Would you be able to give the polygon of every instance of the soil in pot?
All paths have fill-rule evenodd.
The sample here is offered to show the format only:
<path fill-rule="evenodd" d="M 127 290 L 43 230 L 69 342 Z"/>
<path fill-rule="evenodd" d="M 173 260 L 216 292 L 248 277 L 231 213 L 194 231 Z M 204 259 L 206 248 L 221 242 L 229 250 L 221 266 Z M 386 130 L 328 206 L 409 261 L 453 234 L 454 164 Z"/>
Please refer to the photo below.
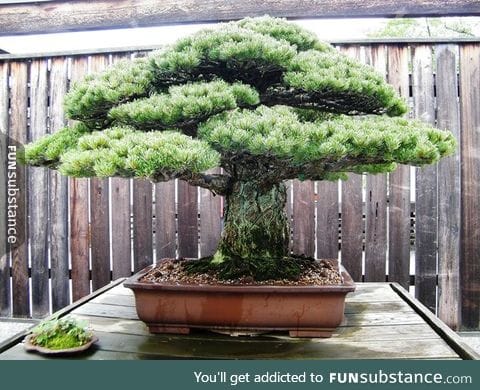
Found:
<path fill-rule="evenodd" d="M 182 260 L 166 259 L 161 262 L 139 279 L 140 282 L 163 283 L 172 283 L 198 285 L 224 285 L 253 286 L 257 285 L 262 286 L 314 286 L 337 285 L 342 284 L 342 277 L 335 265 L 337 260 L 330 260 L 326 259 L 315 261 L 304 258 L 300 258 L 304 261 L 298 261 L 301 269 L 299 275 L 295 280 L 285 279 L 254 280 L 253 277 L 245 275 L 235 279 L 224 279 L 210 267 L 207 272 L 200 273 L 188 271 L 190 265 L 197 269 L 198 260 Z M 210 262 L 209 258 L 200 261 Z"/>

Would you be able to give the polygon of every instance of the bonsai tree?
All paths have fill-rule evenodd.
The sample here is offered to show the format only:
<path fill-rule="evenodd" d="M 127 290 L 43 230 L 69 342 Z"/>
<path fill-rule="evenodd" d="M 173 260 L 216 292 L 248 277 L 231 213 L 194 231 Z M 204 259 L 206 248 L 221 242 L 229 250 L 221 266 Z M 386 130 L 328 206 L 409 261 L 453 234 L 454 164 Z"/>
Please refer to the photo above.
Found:
<path fill-rule="evenodd" d="M 335 180 L 346 177 L 347 172 L 380 173 L 394 171 L 396 163 L 418 165 L 432 164 L 455 150 L 455 141 L 451 134 L 423 123 L 398 117 L 407 112 L 406 104 L 375 70 L 343 55 L 311 33 L 281 19 L 261 17 L 223 24 L 215 29 L 201 31 L 149 56 L 118 63 L 102 73 L 89 76 L 72 87 L 65 100 L 66 114 L 77 123 L 26 146 L 24 159 L 28 164 L 56 169 L 65 175 L 76 177 L 106 177 L 145 178 L 155 182 L 179 179 L 224 196 L 226 201 L 224 228 L 216 253 L 210 258 L 187 265 L 190 271 L 215 269 L 224 279 L 248 274 L 256 279 L 294 278 L 300 273 L 302 258 L 293 258 L 289 252 L 289 222 L 284 210 L 286 199 L 285 180 Z M 207 169 L 222 167 L 222 174 L 208 174 Z"/>

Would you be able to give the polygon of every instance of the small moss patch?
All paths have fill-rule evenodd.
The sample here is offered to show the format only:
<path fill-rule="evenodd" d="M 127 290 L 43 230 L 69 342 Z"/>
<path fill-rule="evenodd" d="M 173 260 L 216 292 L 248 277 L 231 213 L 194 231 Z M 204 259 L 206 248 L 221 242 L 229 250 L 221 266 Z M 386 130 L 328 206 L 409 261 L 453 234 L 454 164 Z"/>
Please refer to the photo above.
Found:
<path fill-rule="evenodd" d="M 35 345 L 53 350 L 69 349 L 79 347 L 88 343 L 92 337 L 92 333 L 86 329 L 86 323 L 69 318 L 64 318 L 60 319 L 55 319 L 43 322 L 33 329 L 32 334 L 31 343 Z"/>

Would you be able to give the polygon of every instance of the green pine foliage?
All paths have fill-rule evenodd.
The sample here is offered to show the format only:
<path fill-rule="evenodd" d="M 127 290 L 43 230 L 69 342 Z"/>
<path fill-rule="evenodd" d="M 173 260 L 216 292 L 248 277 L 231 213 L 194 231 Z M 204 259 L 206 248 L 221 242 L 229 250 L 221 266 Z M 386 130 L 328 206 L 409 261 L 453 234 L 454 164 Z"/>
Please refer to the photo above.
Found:
<path fill-rule="evenodd" d="M 53 168 L 57 166 L 61 156 L 71 149 L 75 148 L 80 137 L 89 131 L 88 127 L 82 123 L 77 123 L 69 128 L 67 127 L 60 130 L 55 133 L 47 135 L 32 143 L 26 146 L 24 152 L 23 157 L 24 161 L 30 165 L 39 166 L 47 166 Z"/>
<path fill-rule="evenodd" d="M 393 88 L 384 82 L 383 78 L 370 67 L 360 64 L 336 51 L 322 52 L 311 50 L 297 54 L 284 75 L 284 84 L 295 91 L 305 91 L 307 96 L 301 95 L 302 101 L 294 104 L 300 106 L 306 101 L 308 105 L 323 104 L 328 111 L 356 114 L 369 113 L 386 113 L 390 116 L 398 116 L 407 112 L 407 107 L 403 99 L 397 96 Z M 327 100 L 331 104 L 327 106 Z"/>
<path fill-rule="evenodd" d="M 374 173 L 393 171 L 396 163 L 420 165 L 430 164 L 437 161 L 443 156 L 454 151 L 456 144 L 452 134 L 434 128 L 422 122 L 382 116 L 373 116 L 358 118 L 342 115 L 332 116 L 328 119 L 314 122 L 302 122 L 296 112 L 289 107 L 277 106 L 273 108 L 261 106 L 255 110 L 238 110 L 212 118 L 200 126 L 198 136 L 223 155 L 245 152 L 260 156 L 269 156 L 275 160 L 284 160 L 286 166 L 292 166 L 301 169 L 302 165 L 317 164 L 320 172 L 324 169 L 324 164 L 331 164 L 330 172 L 364 171 Z M 285 172 L 283 179 L 290 179 L 288 172 L 297 173 L 298 169 Z"/>
<path fill-rule="evenodd" d="M 134 129 L 125 127 L 115 127 L 102 131 L 96 131 L 81 137 L 76 148 L 70 150 L 63 155 L 58 169 L 63 175 L 78 177 L 108 177 L 112 176 L 145 178 L 154 181 L 165 181 L 189 173 L 200 173 L 219 165 L 219 154 L 213 150 L 203 141 L 194 139 L 176 131 L 150 132 L 135 131 Z"/>
<path fill-rule="evenodd" d="M 191 126 L 216 114 L 239 107 L 259 105 L 259 96 L 256 90 L 249 86 L 239 83 L 229 84 L 222 80 L 206 83 L 191 83 L 179 86 L 173 86 L 169 88 L 168 93 L 162 94 L 155 94 L 148 98 L 138 100 L 112 108 L 109 113 L 109 117 L 115 124 L 130 125 L 142 130 L 146 130 L 168 128 L 172 126 L 181 127 Z"/>
<path fill-rule="evenodd" d="M 270 170 L 274 179 L 278 181 L 293 177 L 335 180 L 350 171 L 385 172 L 394 169 L 396 163 L 420 165 L 432 163 L 455 150 L 455 141 L 450 133 L 439 130 L 417 121 L 389 117 L 399 116 L 408 111 L 405 103 L 375 70 L 343 55 L 329 45 L 318 40 L 315 35 L 281 19 L 261 17 L 223 24 L 219 28 L 203 30 L 149 56 L 119 63 L 74 85 L 64 100 L 67 117 L 81 122 L 27 145 L 24 158 L 27 163 L 59 169 L 62 174 L 79 177 L 100 176 L 142 177 L 157 181 L 197 174 L 214 167 L 224 167 L 226 176 L 234 178 L 247 159 L 256 156 L 262 169 Z"/>
<path fill-rule="evenodd" d="M 81 82 L 75 83 L 70 91 L 65 97 L 65 108 L 66 114 L 69 118 L 83 121 L 92 127 L 101 128 L 107 123 L 105 114 L 111 107 L 136 98 L 141 97 L 148 96 L 152 90 L 152 84 L 154 76 L 150 58 L 139 58 L 132 61 L 126 60 L 120 61 L 105 71 L 98 74 L 88 76 Z"/>
<path fill-rule="evenodd" d="M 323 42 L 319 41 L 315 34 L 303 29 L 297 25 L 292 23 L 286 23 L 282 20 L 266 16 L 262 17 L 253 18 L 247 17 L 237 22 L 233 22 L 230 24 L 235 24 L 240 27 L 249 30 L 272 37 L 275 39 L 286 41 L 291 45 L 296 47 L 298 51 L 302 51 L 314 49 L 319 51 L 326 52 L 334 51 L 333 50 L 332 46 Z"/>

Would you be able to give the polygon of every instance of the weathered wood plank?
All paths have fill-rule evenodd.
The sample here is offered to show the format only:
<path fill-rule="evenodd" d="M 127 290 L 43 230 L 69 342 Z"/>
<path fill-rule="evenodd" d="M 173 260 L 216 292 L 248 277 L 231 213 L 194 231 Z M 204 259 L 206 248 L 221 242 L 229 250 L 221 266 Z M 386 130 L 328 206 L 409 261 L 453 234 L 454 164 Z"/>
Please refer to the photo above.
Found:
<path fill-rule="evenodd" d="M 7 4 L 3 6 L 0 23 L 3 27 L 1 31 L 10 34 L 39 33 L 129 27 L 134 23 L 135 27 L 177 23 L 198 22 L 213 22 L 237 19 L 248 16 L 260 16 L 267 14 L 274 16 L 298 18 L 367 17 L 399 17 L 477 15 L 480 13 L 476 0 L 448 0 L 438 1 L 418 0 L 414 2 L 406 0 L 366 0 L 361 3 L 353 0 L 335 0 L 300 3 L 290 0 L 266 0 L 261 2 L 250 0 L 226 3 L 220 0 L 214 0 L 200 3 L 193 0 L 165 0 L 160 4 L 153 0 L 131 0 L 119 2 L 107 1 L 98 1 L 92 10 L 90 1 L 78 0 L 74 2 L 60 1 L 53 3 Z"/>
<path fill-rule="evenodd" d="M 153 243 L 152 220 L 152 209 L 153 205 L 152 196 L 152 184 L 145 180 L 135 179 L 132 186 L 133 196 L 133 243 L 134 255 L 133 259 L 134 273 L 153 263 Z"/>
<path fill-rule="evenodd" d="M 462 196 L 461 253 L 460 261 L 461 277 L 461 283 L 462 327 L 469 329 L 478 329 L 480 325 L 480 271 L 480 263 L 477 258 L 480 251 L 480 225 L 478 215 L 480 208 L 480 161 L 478 157 L 480 153 L 480 100 L 480 71 L 479 67 L 480 61 L 480 44 L 465 44 L 460 47 L 460 90 L 461 124 L 462 137 L 461 144 L 461 165 L 463 169 L 461 179 Z"/>
<path fill-rule="evenodd" d="M 362 302 L 366 303 L 374 301 L 381 302 L 394 302 L 398 300 L 398 296 L 393 291 L 390 287 L 386 288 L 376 286 L 366 288 L 358 289 L 356 291 L 347 295 L 346 301 L 347 303 L 354 302 Z"/>
<path fill-rule="evenodd" d="M 90 301 L 90 302 L 94 303 L 110 305 L 114 305 L 131 307 L 135 307 L 135 300 L 134 296 L 126 295 L 104 294 L 102 294 L 102 295 Z"/>
<path fill-rule="evenodd" d="M 192 258 L 198 258 L 198 215 L 197 192 L 197 187 L 194 187 L 183 181 L 178 181 L 178 244 L 179 246 L 178 251 L 179 257 Z"/>
<path fill-rule="evenodd" d="M 48 172 L 46 168 L 30 167 L 28 178 L 30 192 L 29 201 L 29 234 L 31 265 L 32 311 L 32 318 L 42 318 L 48 314 L 50 306 L 48 257 L 49 247 L 48 233 L 49 229 L 48 202 L 49 189 L 48 182 Z M 48 122 L 48 64 L 46 59 L 33 60 L 30 66 L 30 129 L 29 142 L 34 141 L 47 134 Z"/>
<path fill-rule="evenodd" d="M 367 175 L 366 188 L 366 207 L 365 214 L 366 218 L 365 237 L 365 281 L 385 281 L 386 269 L 387 226 L 387 206 L 386 202 L 387 194 L 387 178 L 385 174 Z M 371 65 L 381 74 L 385 77 L 386 69 L 386 61 L 387 53 L 384 45 L 378 45 L 365 48 L 365 60 L 367 64 Z"/>
<path fill-rule="evenodd" d="M 351 343 L 357 342 L 378 341 L 404 340 L 405 342 L 417 340 L 428 339 L 443 341 L 427 324 L 423 324 L 411 324 L 407 326 L 398 325 L 351 327 L 340 326 L 332 335 L 333 338 L 345 340 Z M 94 317 L 77 314 L 70 315 L 80 320 L 87 321 L 94 331 L 107 332 L 120 335 L 127 334 L 145 336 L 151 336 L 146 325 L 142 322 L 137 320 L 118 319 L 105 317 Z M 225 343 L 234 343 L 238 341 L 236 338 L 221 336 L 212 332 L 200 332 L 187 335 L 159 335 L 156 337 L 165 338 L 175 341 L 179 338 L 196 339 L 200 338 L 207 343 L 211 340 L 217 340 L 222 337 Z M 248 339 L 248 342 L 254 343 L 258 341 L 272 345 L 280 341 L 285 341 L 291 344 L 300 343 L 304 343 L 306 340 L 291 338 L 280 333 L 271 333 Z"/>
<path fill-rule="evenodd" d="M 107 284 L 110 280 L 110 264 L 109 231 L 109 187 L 108 179 L 91 179 L 90 187 L 91 231 L 91 249 L 92 289 L 95 290 Z"/>
<path fill-rule="evenodd" d="M 461 181 L 460 153 L 458 153 L 443 159 L 438 163 L 438 294 L 437 313 L 440 319 L 453 329 L 458 329 L 460 322 L 460 267 Z M 437 110 L 437 127 L 444 129 L 449 129 L 454 135 L 456 139 L 460 141 L 460 120 L 459 115 L 457 69 L 458 47 L 451 45 L 439 45 L 435 47 L 436 57 L 436 88 Z"/>
<path fill-rule="evenodd" d="M 200 257 L 212 256 L 216 250 L 220 237 L 222 229 L 222 207 L 223 201 L 222 197 L 214 195 L 211 191 L 201 188 L 200 189 L 200 203 L 199 207 L 200 211 Z M 213 173 L 220 173 L 220 169 L 215 169 L 210 172 Z"/>
<path fill-rule="evenodd" d="M 11 313 L 10 294 L 10 263 L 7 240 L 7 206 L 8 202 L 7 197 L 7 170 L 8 138 L 9 100 L 9 62 L 0 62 L 0 316 L 9 317 Z"/>
<path fill-rule="evenodd" d="M 81 354 L 69 356 L 69 359 L 76 360 L 123 360 L 158 359 L 158 356 L 123 352 L 119 351 L 106 351 L 95 348 Z M 27 353 L 24 349 L 23 345 L 19 344 L 0 355 L 0 360 L 52 360 L 59 358 L 46 355 L 42 355 L 35 353 Z"/>
<path fill-rule="evenodd" d="M 389 266 L 388 277 L 389 281 L 396 281 L 408 289 L 409 283 L 410 265 L 410 167 L 403 165 L 399 165 L 395 172 L 390 173 L 389 178 L 389 243 L 388 262 Z M 409 93 L 409 78 L 408 47 L 405 45 L 391 46 L 388 49 L 388 81 L 398 92 L 403 98 L 408 99 Z"/>
<path fill-rule="evenodd" d="M 358 302 L 351 301 L 346 304 L 345 309 L 345 314 L 359 314 L 368 312 L 369 313 L 380 313 L 387 312 L 398 313 L 399 316 L 401 316 L 405 313 L 411 313 L 412 311 L 411 307 L 403 301 L 397 299 L 396 301 L 388 302 Z"/>
<path fill-rule="evenodd" d="M 317 212 L 316 225 L 316 238 L 317 258 L 329 258 L 338 259 L 339 249 L 339 221 L 338 182 L 325 182 L 317 182 L 317 199 L 316 208 Z"/>
<path fill-rule="evenodd" d="M 292 192 L 292 180 L 287 180 L 289 181 L 284 182 L 286 189 L 287 196 L 286 200 L 285 211 L 287 217 L 289 233 L 289 253 L 293 252 L 292 251 L 292 242 L 293 234 L 292 230 L 293 224 L 292 220 L 293 216 L 293 208 L 292 199 L 293 201 Z"/>
<path fill-rule="evenodd" d="M 437 240 L 437 165 L 416 168 L 415 242 L 415 256 L 416 260 L 415 279 L 415 296 L 434 313 L 436 306 Z M 413 51 L 413 73 L 412 77 L 413 83 L 414 114 L 416 118 L 433 125 L 435 121 L 434 87 L 432 50 L 432 46 L 414 46 Z"/>
<path fill-rule="evenodd" d="M 402 299 L 410 305 L 414 310 L 435 332 L 441 336 L 445 343 L 451 347 L 462 359 L 471 360 L 480 360 L 480 354 L 468 345 L 467 341 L 456 333 L 446 325 L 436 316 L 420 302 L 414 298 L 404 289 L 396 283 L 393 283 L 391 287 L 399 296 Z"/>
<path fill-rule="evenodd" d="M 52 297 L 52 310 L 56 311 L 68 305 L 70 300 L 69 281 L 68 244 L 68 181 L 66 177 L 55 171 L 50 171 L 50 251 L 51 273 Z M 63 102 L 64 96 L 67 90 L 68 64 L 66 58 L 59 57 L 52 60 L 50 75 L 50 113 L 49 118 L 50 132 L 54 133 L 64 127 L 66 122 L 64 117 Z"/>
<path fill-rule="evenodd" d="M 92 302 L 88 302 L 88 303 L 79 307 L 80 308 L 75 309 L 74 313 L 79 314 L 98 317 L 104 317 L 135 320 L 138 320 L 138 318 L 135 307 L 124 306 L 116 305 L 109 305 L 96 303 Z"/>
<path fill-rule="evenodd" d="M 306 181 L 302 182 L 298 180 L 292 180 L 293 194 L 293 206 L 292 210 L 293 214 L 292 229 L 293 229 L 292 238 L 292 250 L 294 254 L 303 255 L 310 257 L 314 257 L 315 253 L 315 214 L 314 191 L 314 182 L 310 181 Z"/>
<path fill-rule="evenodd" d="M 163 258 L 176 258 L 176 221 L 175 198 L 175 181 L 171 180 L 170 182 L 158 183 L 155 186 L 155 229 L 156 251 L 156 259 L 157 261 Z"/>
<path fill-rule="evenodd" d="M 111 178 L 111 185 L 112 229 L 112 279 L 114 280 L 120 277 L 130 276 L 132 271 L 131 252 L 131 238 L 130 219 L 131 215 L 130 206 L 130 180 L 121 178 Z"/>
<path fill-rule="evenodd" d="M 342 264 L 347 270 L 353 279 L 358 282 L 362 280 L 362 269 L 363 235 L 364 224 L 363 220 L 362 183 L 362 175 L 354 174 L 350 174 L 347 181 L 342 182 L 341 227 L 342 225 L 341 235 L 342 239 L 341 246 L 341 260 Z"/>
<path fill-rule="evenodd" d="M 88 179 L 77 179 L 71 178 L 69 192 L 70 226 L 70 250 L 72 270 L 72 300 L 76 301 L 90 293 L 89 258 L 90 227 L 89 226 L 89 208 L 88 204 L 89 198 L 88 192 L 89 183 Z M 77 57 L 72 58 L 71 71 L 71 83 L 74 83 L 84 77 L 88 71 L 88 61 L 87 57 Z"/>
<path fill-rule="evenodd" d="M 387 245 L 386 229 L 387 219 L 386 194 L 387 184 L 385 175 L 367 175 L 366 202 L 366 221 L 365 244 L 365 281 L 385 281 L 386 267 L 386 243 Z"/>
<path fill-rule="evenodd" d="M 173 340 L 169 338 L 152 335 L 146 336 L 122 334 L 120 338 L 118 335 L 97 331 L 100 340 L 97 347 L 103 351 L 114 351 L 163 356 L 173 358 L 213 358 L 228 359 L 232 357 L 247 359 L 347 359 L 360 359 L 375 356 L 376 359 L 394 358 L 437 357 L 458 357 L 446 344 L 436 339 L 416 340 L 414 348 L 403 340 L 392 340 L 391 342 L 377 341 L 346 343 L 340 338 L 334 338 L 293 343 L 279 341 L 274 343 L 262 341 L 251 342 L 238 339 L 225 343 L 225 337 L 212 338 L 206 344 L 202 338 L 177 338 Z"/>
<path fill-rule="evenodd" d="M 121 277 L 130 276 L 132 271 L 132 253 L 130 218 L 131 218 L 130 201 L 130 191 L 131 181 L 127 179 L 115 177 L 111 179 L 111 226 L 112 274 L 112 279 L 114 280 Z M 112 55 L 112 63 L 115 63 L 130 56 L 131 55 Z"/>
<path fill-rule="evenodd" d="M 29 299 L 28 258 L 28 248 L 26 240 L 27 226 L 27 198 L 26 175 L 26 167 L 21 164 L 16 164 L 15 172 L 16 176 L 13 182 L 13 187 L 18 189 L 15 197 L 17 206 L 15 215 L 13 219 L 15 222 L 15 231 L 16 243 L 10 245 L 12 268 L 12 299 L 13 297 L 12 316 L 25 317 L 30 316 Z M 10 146 L 15 148 L 20 144 L 25 144 L 27 139 L 28 73 L 28 64 L 25 62 L 11 62 L 10 67 L 11 95 L 10 130 L 9 128 L 10 142 Z"/>
<path fill-rule="evenodd" d="M 91 248 L 92 280 L 92 287 L 94 291 L 110 282 L 110 248 L 109 244 L 110 240 L 109 233 L 109 179 L 91 179 L 90 184 L 90 207 L 91 229 Z M 105 69 L 108 63 L 108 57 L 100 55 L 90 57 L 90 72 L 94 73 Z"/>
<path fill-rule="evenodd" d="M 111 294 L 118 295 L 129 295 L 133 296 L 133 292 L 131 289 L 127 288 L 122 285 L 120 285 L 111 289 Z M 110 295 L 110 290 L 109 293 Z"/>

